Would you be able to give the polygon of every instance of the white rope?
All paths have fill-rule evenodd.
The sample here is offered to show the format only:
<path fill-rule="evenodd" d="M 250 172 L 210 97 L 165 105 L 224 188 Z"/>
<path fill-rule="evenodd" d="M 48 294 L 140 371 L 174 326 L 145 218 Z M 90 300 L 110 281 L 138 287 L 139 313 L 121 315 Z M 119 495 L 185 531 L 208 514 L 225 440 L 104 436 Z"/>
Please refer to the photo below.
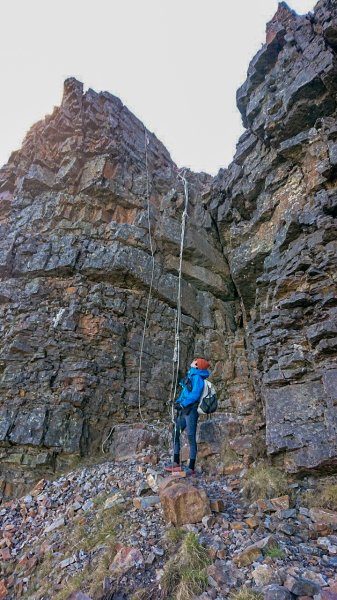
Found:
<path fill-rule="evenodd" d="M 181 318 L 181 295 L 182 267 L 183 253 L 185 234 L 189 196 L 188 191 L 188 183 L 185 176 L 185 169 L 182 174 L 178 173 L 178 176 L 183 183 L 184 189 L 185 203 L 181 223 L 181 235 L 179 261 L 178 280 L 177 306 L 175 324 L 175 343 L 172 363 L 173 367 L 173 375 L 169 402 L 171 406 L 171 414 L 172 420 L 174 423 L 174 407 L 173 403 L 176 396 L 177 390 L 179 372 L 180 356 L 180 340 Z"/>
<path fill-rule="evenodd" d="M 101 449 L 103 454 L 105 454 L 105 452 L 104 447 L 108 440 L 110 439 L 111 435 L 115 428 L 115 426 L 112 426 L 108 435 L 102 443 Z"/>
<path fill-rule="evenodd" d="M 172 407 L 172 419 L 174 423 L 173 413 L 174 409 L 173 404 L 173 400 L 176 395 L 179 371 L 180 349 L 181 306 L 181 289 L 182 267 L 183 250 L 186 224 L 188 201 L 188 184 L 185 177 L 185 169 L 182 175 L 178 172 L 178 176 L 182 181 L 184 186 L 185 204 L 182 217 L 181 232 L 181 240 L 179 260 L 178 291 L 175 324 L 175 343 L 173 357 L 173 362 L 172 379 L 170 397 L 170 404 Z M 148 322 L 149 310 L 152 294 L 155 265 L 154 251 L 151 231 L 150 208 L 150 191 L 147 147 L 149 142 L 145 127 L 144 128 L 144 141 L 145 157 L 146 179 L 146 192 L 147 214 L 149 241 L 152 263 L 150 283 L 147 301 L 145 317 L 140 348 L 140 353 L 138 375 L 138 405 L 139 415 L 142 422 L 146 423 L 141 410 L 141 383 L 142 359 L 144 348 L 145 338 Z M 102 444 L 102 453 L 105 453 L 104 446 L 110 438 L 115 428 L 113 425 L 107 437 Z M 150 426 L 160 432 L 162 429 L 151 424 Z"/>
<path fill-rule="evenodd" d="M 145 163 L 146 173 L 146 190 L 147 212 L 148 227 L 149 241 L 152 260 L 152 265 L 150 283 L 149 291 L 147 301 L 146 311 L 141 342 L 138 376 L 138 407 L 141 420 L 144 424 L 145 421 L 142 414 L 141 407 L 141 382 L 142 360 L 146 331 L 148 322 L 149 309 L 151 300 L 153 284 L 155 263 L 151 229 L 150 212 L 150 204 L 149 181 L 148 158 L 147 146 L 149 142 L 145 127 L 144 128 Z"/>

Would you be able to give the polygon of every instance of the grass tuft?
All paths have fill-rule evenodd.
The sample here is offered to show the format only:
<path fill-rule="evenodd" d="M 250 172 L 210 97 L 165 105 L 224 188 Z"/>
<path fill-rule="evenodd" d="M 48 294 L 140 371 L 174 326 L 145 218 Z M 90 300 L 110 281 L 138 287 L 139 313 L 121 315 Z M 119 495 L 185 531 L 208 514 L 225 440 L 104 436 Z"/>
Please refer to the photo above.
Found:
<path fill-rule="evenodd" d="M 230 596 L 230 600 L 263 600 L 263 596 L 261 593 L 253 591 L 245 586 L 244 586 L 238 590 L 233 592 Z"/>
<path fill-rule="evenodd" d="M 314 491 L 308 491 L 303 494 L 303 502 L 306 506 L 310 508 L 314 507 L 333 510 L 333 511 L 337 511 L 337 484 L 331 484 L 329 485 L 325 484 L 322 488 Z"/>
<path fill-rule="evenodd" d="M 267 498 L 267 499 L 281 496 L 287 493 L 288 490 L 287 475 L 274 467 L 272 467 L 261 464 L 248 472 L 245 478 L 243 490 L 244 494 L 248 500 L 257 500 L 263 498 Z"/>
<path fill-rule="evenodd" d="M 175 544 L 180 543 L 186 535 L 188 533 L 183 528 L 171 526 L 166 532 L 165 535 L 166 540 L 170 543 Z"/>
<path fill-rule="evenodd" d="M 181 544 L 179 551 L 166 563 L 161 583 L 164 599 L 173 598 L 176 600 L 191 600 L 205 591 L 208 585 L 207 567 L 210 563 L 206 549 L 201 546 L 195 533 L 187 533 Z"/>
<path fill-rule="evenodd" d="M 109 566 L 115 554 L 115 548 L 117 532 L 122 527 L 124 531 L 132 531 L 136 525 L 125 518 L 125 512 L 130 506 L 130 502 L 126 502 L 105 510 L 101 508 L 86 517 L 82 515 L 74 517 L 68 524 L 67 536 L 63 538 L 58 548 L 58 553 L 62 553 L 62 559 L 72 555 L 74 551 L 83 550 L 90 556 L 90 561 L 83 571 L 73 574 L 65 575 L 61 589 L 55 589 L 52 600 L 66 600 L 71 593 L 80 589 L 87 591 L 93 597 L 100 597 L 103 579 L 109 574 Z M 31 598 L 31 591 L 37 584 L 39 593 L 34 599 L 42 598 L 48 595 L 50 583 L 45 577 L 52 574 L 55 579 L 60 573 L 60 557 L 49 552 L 43 556 L 31 578 L 29 591 L 25 598 Z"/>
<path fill-rule="evenodd" d="M 286 554 L 285 554 L 284 550 L 277 546 L 278 547 L 273 547 L 269 548 L 264 551 L 265 556 L 267 556 L 273 559 L 281 559 L 285 558 Z"/>
<path fill-rule="evenodd" d="M 149 596 L 149 590 L 145 588 L 142 588 L 134 592 L 130 598 L 130 600 L 148 600 Z"/>

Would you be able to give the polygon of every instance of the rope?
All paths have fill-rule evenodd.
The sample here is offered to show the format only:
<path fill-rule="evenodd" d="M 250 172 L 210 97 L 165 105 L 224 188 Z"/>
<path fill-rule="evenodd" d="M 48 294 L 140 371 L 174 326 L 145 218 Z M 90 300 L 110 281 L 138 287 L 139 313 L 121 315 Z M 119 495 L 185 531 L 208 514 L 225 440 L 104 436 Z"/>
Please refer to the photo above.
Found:
<path fill-rule="evenodd" d="M 144 139 L 145 157 L 146 179 L 146 190 L 147 212 L 148 229 L 150 249 L 152 260 L 152 264 L 150 284 L 147 301 L 145 318 L 144 323 L 141 342 L 138 376 L 138 408 L 141 421 L 145 423 L 142 413 L 141 406 L 141 382 L 142 360 L 146 332 L 148 321 L 149 309 L 151 300 L 153 284 L 155 263 L 151 230 L 150 211 L 150 205 L 149 180 L 148 157 L 147 147 L 149 142 L 145 126 L 144 129 Z"/>
<path fill-rule="evenodd" d="M 169 403 L 171 406 L 171 414 L 172 422 L 174 422 L 174 407 L 173 402 L 176 396 L 177 390 L 179 372 L 180 356 L 180 340 L 181 318 L 181 291 L 182 269 L 183 252 L 185 236 L 188 203 L 189 199 L 188 188 L 188 183 L 185 176 L 186 171 L 184 170 L 182 174 L 178 172 L 178 176 L 183 183 L 185 200 L 184 209 L 181 222 L 181 235 L 179 259 L 178 280 L 178 284 L 177 305 L 175 323 L 175 343 L 172 364 L 172 373 L 173 375 Z"/>
<path fill-rule="evenodd" d="M 102 443 L 101 449 L 103 454 L 105 454 L 105 452 L 104 447 L 108 440 L 110 439 L 111 435 L 115 428 L 115 426 L 112 426 L 108 435 Z"/>
<path fill-rule="evenodd" d="M 178 177 L 182 180 L 184 186 L 185 204 L 182 216 L 181 231 L 181 239 L 179 261 L 177 305 L 175 321 L 175 343 L 173 355 L 173 360 L 172 379 L 169 404 L 172 406 L 172 421 L 175 422 L 174 417 L 173 399 L 176 397 L 179 370 L 180 352 L 181 303 L 181 290 L 182 268 L 183 251 L 186 225 L 188 201 L 188 184 L 186 179 L 184 169 L 183 174 L 178 173 Z M 147 146 L 150 143 L 144 126 L 144 142 L 145 158 L 146 180 L 146 195 L 149 242 L 152 262 L 150 284 L 147 300 L 145 317 L 141 341 L 138 374 L 138 409 L 140 418 L 143 423 L 146 423 L 141 410 L 141 383 L 142 361 L 146 333 L 148 322 L 149 310 L 152 294 L 155 265 L 154 251 L 151 231 L 150 208 L 150 190 Z M 105 453 L 104 446 L 110 438 L 115 428 L 113 425 L 107 437 L 102 444 L 102 453 Z M 163 428 L 156 428 L 152 423 L 150 426 L 160 431 Z"/>

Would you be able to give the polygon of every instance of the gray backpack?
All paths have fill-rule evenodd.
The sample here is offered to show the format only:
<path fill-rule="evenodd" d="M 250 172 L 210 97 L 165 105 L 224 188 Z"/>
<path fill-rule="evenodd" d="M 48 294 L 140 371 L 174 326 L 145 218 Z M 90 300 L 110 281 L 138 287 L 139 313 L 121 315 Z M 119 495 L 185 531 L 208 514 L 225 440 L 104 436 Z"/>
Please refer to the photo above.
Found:
<path fill-rule="evenodd" d="M 216 391 L 212 383 L 205 379 L 204 382 L 204 388 L 200 398 L 198 409 L 198 414 L 209 414 L 214 413 L 217 409 L 218 401 L 217 403 Z"/>

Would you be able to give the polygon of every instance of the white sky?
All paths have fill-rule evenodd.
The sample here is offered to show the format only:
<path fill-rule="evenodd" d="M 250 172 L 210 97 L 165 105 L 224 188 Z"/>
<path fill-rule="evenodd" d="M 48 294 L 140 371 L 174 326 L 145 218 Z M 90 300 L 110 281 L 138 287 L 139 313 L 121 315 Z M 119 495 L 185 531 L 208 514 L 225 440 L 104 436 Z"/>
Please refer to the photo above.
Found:
<path fill-rule="evenodd" d="M 25 134 L 32 124 L 51 112 L 54 106 L 60 103 L 64 78 L 74 76 L 96 91 L 107 90 L 119 97 L 166 146 L 177 164 L 213 174 L 229 163 L 233 156 L 236 142 L 242 130 L 240 116 L 235 103 L 235 91 L 245 79 L 248 64 L 265 39 L 265 25 L 277 10 L 277 0 L 2 0 L 0 8 L 1 21 L 0 48 L 0 166 L 6 162 L 11 152 L 19 147 Z M 289 5 L 301 14 L 314 8 L 315 0 L 289 0 Z"/>

